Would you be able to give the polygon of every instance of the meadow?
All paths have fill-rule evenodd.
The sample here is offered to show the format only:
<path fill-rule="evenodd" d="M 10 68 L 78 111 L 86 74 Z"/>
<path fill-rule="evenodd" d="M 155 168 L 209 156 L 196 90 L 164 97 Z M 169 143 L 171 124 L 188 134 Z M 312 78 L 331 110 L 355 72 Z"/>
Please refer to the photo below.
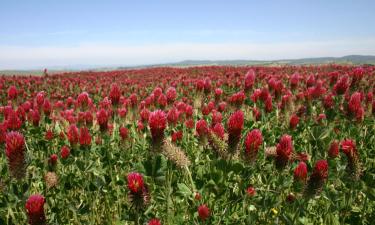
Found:
<path fill-rule="evenodd" d="M 0 76 L 0 224 L 147 224 L 151 225 L 166 224 L 371 224 L 375 219 L 375 99 L 375 66 L 326 65 L 312 66 L 255 66 L 210 66 L 179 68 L 166 67 L 95 72 L 71 72 L 38 76 Z"/>

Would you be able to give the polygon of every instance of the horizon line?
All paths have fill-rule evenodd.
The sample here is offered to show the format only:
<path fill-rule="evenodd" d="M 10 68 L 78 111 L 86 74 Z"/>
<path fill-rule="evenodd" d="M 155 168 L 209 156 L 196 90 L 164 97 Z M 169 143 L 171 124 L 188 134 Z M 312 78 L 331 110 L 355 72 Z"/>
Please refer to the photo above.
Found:
<path fill-rule="evenodd" d="M 367 54 L 349 54 L 351 55 L 333 56 L 325 56 L 294 58 L 266 59 L 217 59 L 219 60 L 211 59 L 188 59 L 158 63 L 149 63 L 128 65 L 120 64 L 104 64 L 102 65 L 98 64 L 94 65 L 86 64 L 76 64 L 56 66 L 40 67 L 34 67 L 18 69 L 17 68 L 9 69 L 0 69 L 0 71 L 4 72 L 21 71 L 19 72 L 36 71 L 42 71 L 45 69 L 52 71 L 85 71 L 89 70 L 112 69 L 126 69 L 148 67 L 164 67 L 173 66 L 184 63 L 189 62 L 193 62 L 193 64 L 185 66 L 190 67 L 199 66 L 199 64 L 194 64 L 194 62 L 213 62 L 211 63 L 220 62 L 229 62 L 228 64 L 218 65 L 216 66 L 224 66 L 228 65 L 239 66 L 256 66 L 259 64 L 250 65 L 246 65 L 246 62 L 269 63 L 281 62 L 286 61 L 311 60 L 318 59 L 330 59 L 334 60 L 341 59 L 347 57 L 375 57 L 375 55 Z M 237 61 L 243 61 L 245 64 L 230 64 Z M 302 63 L 301 66 L 306 65 L 314 65 L 314 63 Z M 285 62 L 284 65 L 293 65 L 293 62 Z M 211 66 L 208 64 L 204 64 L 201 66 Z"/>

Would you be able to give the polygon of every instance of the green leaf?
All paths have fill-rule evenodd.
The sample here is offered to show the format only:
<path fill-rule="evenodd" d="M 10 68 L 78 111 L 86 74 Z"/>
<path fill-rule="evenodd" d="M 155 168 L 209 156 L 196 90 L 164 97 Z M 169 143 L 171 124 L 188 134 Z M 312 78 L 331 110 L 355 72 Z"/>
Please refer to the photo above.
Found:
<path fill-rule="evenodd" d="M 186 184 L 182 183 L 178 183 L 177 186 L 178 186 L 179 194 L 180 192 L 183 196 L 188 197 L 192 195 L 193 193 Z"/>

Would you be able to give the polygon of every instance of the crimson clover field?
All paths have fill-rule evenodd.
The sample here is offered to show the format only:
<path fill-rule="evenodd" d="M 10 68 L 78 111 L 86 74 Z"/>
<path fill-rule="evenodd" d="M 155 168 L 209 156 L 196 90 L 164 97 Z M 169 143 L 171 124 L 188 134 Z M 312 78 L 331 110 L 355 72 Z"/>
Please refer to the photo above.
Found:
<path fill-rule="evenodd" d="M 182 68 L 154 68 L 97 72 L 76 72 L 38 76 L 0 76 L 0 224 L 147 224 L 151 225 L 166 224 L 371 224 L 375 219 L 375 99 L 375 66 L 322 65 L 318 66 L 239 67 L 209 66 Z"/>

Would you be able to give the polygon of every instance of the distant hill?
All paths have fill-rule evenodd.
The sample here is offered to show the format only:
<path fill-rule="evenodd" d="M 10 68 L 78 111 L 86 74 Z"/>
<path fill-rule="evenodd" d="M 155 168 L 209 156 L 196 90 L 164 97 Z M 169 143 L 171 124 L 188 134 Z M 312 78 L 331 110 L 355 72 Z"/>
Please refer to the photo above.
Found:
<path fill-rule="evenodd" d="M 150 65 L 145 67 L 169 66 L 182 66 L 180 67 L 189 66 L 193 66 L 216 65 L 231 65 L 235 66 L 254 65 L 310 65 L 329 64 L 333 63 L 340 64 L 354 64 L 352 65 L 366 64 L 375 65 L 375 56 L 367 55 L 369 56 L 363 55 L 347 55 L 349 56 L 337 57 L 328 57 L 310 58 L 294 59 L 272 60 L 185 60 L 180 62 L 161 64 Z M 144 67 L 146 66 L 139 66 Z"/>
<path fill-rule="evenodd" d="M 50 74 L 55 73 L 67 72 L 82 71 L 106 71 L 120 69 L 134 69 L 158 67 L 163 67 L 167 66 L 172 67 L 205 66 L 213 65 L 226 66 L 241 66 L 262 65 L 266 66 L 289 65 L 313 65 L 330 64 L 334 63 L 337 64 L 360 65 L 368 64 L 369 65 L 375 65 L 375 56 L 367 55 L 347 55 L 349 56 L 337 57 L 328 57 L 310 58 L 294 59 L 272 60 L 186 60 L 178 62 L 171 63 L 157 64 L 146 65 L 130 66 L 97 66 L 93 65 L 89 66 L 74 66 L 56 67 L 48 68 L 48 71 Z M 0 75 L 43 75 L 43 69 L 32 69 L 30 70 L 0 70 Z"/>

